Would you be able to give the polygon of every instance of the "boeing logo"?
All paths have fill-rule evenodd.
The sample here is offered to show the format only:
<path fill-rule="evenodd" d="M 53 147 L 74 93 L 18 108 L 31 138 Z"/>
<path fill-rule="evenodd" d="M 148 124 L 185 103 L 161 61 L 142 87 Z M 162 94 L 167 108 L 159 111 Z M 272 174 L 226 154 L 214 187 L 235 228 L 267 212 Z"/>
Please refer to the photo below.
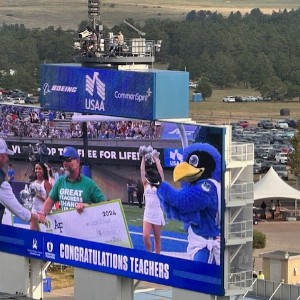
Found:
<path fill-rule="evenodd" d="M 46 82 L 43 86 L 43 94 L 44 96 L 48 94 L 48 93 L 55 92 L 72 93 L 76 93 L 77 91 L 77 87 L 73 86 L 57 85 L 53 85 L 50 87 L 51 86 L 47 83 Z"/>
<path fill-rule="evenodd" d="M 94 72 L 92 78 L 88 75 L 86 75 L 86 82 L 85 89 L 87 93 L 92 97 L 90 98 L 86 98 L 85 101 L 85 107 L 87 110 L 91 110 L 95 111 L 96 110 L 101 111 L 105 111 L 104 103 L 105 99 L 105 84 L 100 80 L 99 76 L 99 72 Z M 95 100 L 94 95 L 96 89 L 96 98 L 100 98 L 101 99 L 96 99 Z"/>
<path fill-rule="evenodd" d="M 47 94 L 51 92 L 49 86 L 48 82 L 47 84 L 46 82 L 43 86 L 43 95 L 45 96 Z"/>

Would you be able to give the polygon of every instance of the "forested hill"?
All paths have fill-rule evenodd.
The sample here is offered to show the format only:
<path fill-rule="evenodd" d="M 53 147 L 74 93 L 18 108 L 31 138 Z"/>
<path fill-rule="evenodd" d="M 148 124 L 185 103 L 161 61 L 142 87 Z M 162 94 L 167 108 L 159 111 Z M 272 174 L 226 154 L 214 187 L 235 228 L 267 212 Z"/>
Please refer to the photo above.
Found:
<path fill-rule="evenodd" d="M 274 12 L 270 15 L 263 14 L 259 9 L 253 9 L 250 14 L 242 15 L 238 12 L 233 13 L 226 17 L 215 12 L 203 11 L 192 11 L 188 13 L 185 21 L 158 20 L 154 19 L 146 20 L 144 25 L 135 24 L 133 20 L 129 19 L 130 23 L 145 32 L 147 39 L 163 40 L 161 51 L 157 55 L 156 60 L 168 64 L 170 69 L 177 70 L 187 70 L 190 74 L 190 78 L 199 80 L 213 86 L 224 87 L 239 85 L 250 86 L 256 88 L 265 95 L 292 97 L 300 95 L 300 9 L 288 11 Z M 78 32 L 65 31 L 60 28 L 49 27 L 45 29 L 28 29 L 21 25 L 7 25 L 3 24 L 0 28 L 0 87 L 9 88 L 18 87 L 28 91 L 38 86 L 38 72 L 40 63 L 67 62 L 72 61 L 72 52 L 73 38 L 78 36 Z M 125 37 L 133 37 L 137 34 L 123 23 L 111 29 L 115 32 L 120 28 Z M 78 31 L 83 29 L 87 22 L 81 22 Z M 11 73 L 10 69 L 16 71 Z"/>

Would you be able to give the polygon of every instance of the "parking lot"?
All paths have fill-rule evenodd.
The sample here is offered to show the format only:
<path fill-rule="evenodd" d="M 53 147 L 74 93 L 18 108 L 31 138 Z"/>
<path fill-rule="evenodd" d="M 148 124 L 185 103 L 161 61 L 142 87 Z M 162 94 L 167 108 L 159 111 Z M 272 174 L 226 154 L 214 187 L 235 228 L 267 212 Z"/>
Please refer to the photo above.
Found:
<path fill-rule="evenodd" d="M 232 131 L 233 141 L 244 143 L 253 143 L 254 145 L 255 162 L 253 168 L 253 174 L 262 174 L 267 172 L 271 166 L 272 166 L 279 176 L 284 180 L 288 180 L 290 175 L 288 164 L 289 158 L 289 154 L 294 150 L 291 144 L 291 140 L 295 133 L 295 128 L 296 122 L 291 119 L 283 119 L 275 121 L 265 119 L 259 121 L 256 125 L 251 124 L 246 120 L 242 120 L 233 124 L 232 125 Z"/>

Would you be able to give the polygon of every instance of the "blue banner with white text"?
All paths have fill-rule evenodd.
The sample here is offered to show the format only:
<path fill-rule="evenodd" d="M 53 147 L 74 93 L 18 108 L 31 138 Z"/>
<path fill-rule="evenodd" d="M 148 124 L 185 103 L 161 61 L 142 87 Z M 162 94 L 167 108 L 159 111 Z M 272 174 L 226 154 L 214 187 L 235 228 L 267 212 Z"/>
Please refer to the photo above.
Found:
<path fill-rule="evenodd" d="M 221 295 L 223 292 L 221 286 L 221 267 L 187 260 L 181 260 L 177 258 L 163 255 L 158 255 L 144 251 L 81 240 L 73 238 L 63 237 L 57 235 L 2 225 L 0 228 L 0 251 L 50 261 L 81 268 L 113 274 L 175 287 L 184 288 L 188 286 L 190 290 L 199 291 L 210 294 Z"/>
<path fill-rule="evenodd" d="M 111 69 L 99 68 L 84 68 L 79 65 L 71 64 L 53 64 L 51 65 L 42 65 L 41 70 L 41 106 L 46 109 L 68 111 L 81 113 L 150 120 L 158 118 L 184 118 L 188 116 L 189 103 L 188 84 L 188 73 L 175 71 L 161 70 L 157 71 L 153 70 L 149 71 L 123 71 Z M 172 106 L 172 110 L 168 109 Z"/>

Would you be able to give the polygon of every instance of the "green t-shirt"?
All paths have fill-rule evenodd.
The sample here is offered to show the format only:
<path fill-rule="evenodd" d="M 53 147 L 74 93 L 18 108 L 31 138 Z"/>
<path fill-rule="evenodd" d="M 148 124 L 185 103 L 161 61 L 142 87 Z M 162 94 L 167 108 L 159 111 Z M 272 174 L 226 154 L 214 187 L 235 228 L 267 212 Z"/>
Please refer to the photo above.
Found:
<path fill-rule="evenodd" d="M 95 182 L 92 179 L 82 174 L 80 180 L 73 182 L 69 181 L 66 176 L 60 176 L 57 180 L 49 193 L 49 197 L 55 202 L 59 201 L 60 206 L 61 210 L 74 209 L 76 204 L 81 202 L 90 204 L 94 203 L 98 203 L 106 200 L 105 196 Z"/>

